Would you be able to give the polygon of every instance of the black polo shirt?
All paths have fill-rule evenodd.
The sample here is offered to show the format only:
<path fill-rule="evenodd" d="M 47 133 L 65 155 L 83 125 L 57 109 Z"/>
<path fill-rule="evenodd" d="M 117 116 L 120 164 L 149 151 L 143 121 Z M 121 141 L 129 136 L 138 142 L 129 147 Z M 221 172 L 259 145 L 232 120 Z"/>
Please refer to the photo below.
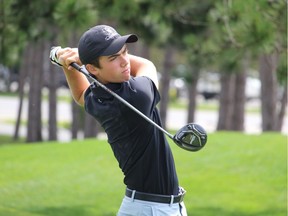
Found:
<path fill-rule="evenodd" d="M 124 182 L 128 188 L 142 192 L 169 195 L 178 195 L 178 181 L 173 158 L 170 147 L 163 132 L 162 132 L 134 111 L 128 107 L 101 88 L 92 83 L 85 93 L 85 110 L 97 119 L 107 134 L 109 143 L 119 164 L 119 166 L 124 174 Z M 137 77 L 123 83 L 112 83 L 105 85 L 155 122 L 161 126 L 161 121 L 156 106 L 160 99 L 159 93 L 152 80 L 147 77 Z"/>

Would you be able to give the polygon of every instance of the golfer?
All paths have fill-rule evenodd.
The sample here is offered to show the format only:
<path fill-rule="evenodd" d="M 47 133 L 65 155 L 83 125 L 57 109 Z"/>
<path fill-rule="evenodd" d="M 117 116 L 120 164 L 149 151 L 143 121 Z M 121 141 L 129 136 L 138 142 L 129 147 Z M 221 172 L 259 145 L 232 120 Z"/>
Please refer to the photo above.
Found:
<path fill-rule="evenodd" d="M 137 42 L 138 37 L 133 34 L 122 36 L 118 34 L 114 28 L 106 25 L 98 25 L 86 31 L 79 40 L 78 48 L 62 48 L 58 50 L 56 55 L 57 61 L 62 67 L 74 100 L 80 105 L 99 122 L 107 134 L 109 143 L 124 175 L 124 182 L 127 187 L 122 203 L 118 212 L 117 216 L 160 215 L 178 216 L 187 215 L 183 200 L 185 192 L 179 185 L 172 152 L 164 134 L 158 129 L 93 82 L 90 84 L 85 75 L 76 71 L 70 64 L 74 62 L 85 66 L 86 70 L 100 82 L 120 96 L 155 122 L 161 126 L 160 117 L 156 106 L 160 100 L 158 89 L 157 71 L 153 63 L 146 59 L 128 54 L 127 43 Z"/>

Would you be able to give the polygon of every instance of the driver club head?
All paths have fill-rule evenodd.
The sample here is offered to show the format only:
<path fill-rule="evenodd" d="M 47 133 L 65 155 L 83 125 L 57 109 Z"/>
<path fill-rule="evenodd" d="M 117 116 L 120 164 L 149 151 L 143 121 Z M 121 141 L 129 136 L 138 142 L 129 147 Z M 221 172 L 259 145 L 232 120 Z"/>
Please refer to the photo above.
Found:
<path fill-rule="evenodd" d="M 194 151 L 198 151 L 204 147 L 207 141 L 207 134 L 203 127 L 197 124 L 193 123 L 189 123 L 183 127 L 174 135 L 173 140 L 178 146 L 186 150 L 196 152 Z"/>

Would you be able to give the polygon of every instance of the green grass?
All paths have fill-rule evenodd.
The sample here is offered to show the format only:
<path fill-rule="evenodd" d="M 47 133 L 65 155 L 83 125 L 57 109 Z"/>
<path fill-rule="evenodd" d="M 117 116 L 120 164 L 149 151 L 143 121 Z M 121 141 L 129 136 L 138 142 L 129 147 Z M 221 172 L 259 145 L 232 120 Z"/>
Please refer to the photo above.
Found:
<path fill-rule="evenodd" d="M 71 127 L 71 123 L 68 121 L 57 121 L 57 126 L 58 128 L 62 128 L 69 129 Z M 14 125 L 16 125 L 16 120 L 14 119 L 4 119 L 0 122 L 7 124 Z M 20 126 L 27 126 L 28 124 L 29 123 L 25 120 L 21 120 L 20 122 Z M 44 121 L 42 121 L 42 126 L 47 126 L 48 128 L 48 120 Z M 1 142 L 1 137 L 0 139 L 0 144 Z"/>
<path fill-rule="evenodd" d="M 13 137 L 6 135 L 0 135 L 0 148 L 3 143 L 5 145 L 9 144 L 13 145 L 18 144 L 23 144 L 25 142 L 25 138 L 21 137 L 17 140 L 13 140 Z M 1 157 L 0 160 L 1 162 Z"/>
<path fill-rule="evenodd" d="M 217 112 L 219 108 L 219 105 L 217 100 L 212 100 L 210 101 L 199 101 L 198 100 L 196 109 L 198 110 L 205 111 L 213 111 Z M 169 103 L 169 108 L 178 109 L 183 109 L 187 110 L 188 105 L 188 101 L 186 100 L 171 100 Z M 245 108 L 245 109 L 246 114 L 247 113 L 259 113 L 261 112 L 260 107 L 253 105 L 255 106 L 251 106 L 248 102 Z"/>
<path fill-rule="evenodd" d="M 52 142 L 29 144 L 0 145 L 0 215 L 7 216 L 76 216 L 115 215 L 121 203 L 124 193 L 123 176 L 108 144 L 104 141 L 94 140 L 74 141 L 69 144 Z M 287 137 L 279 134 L 269 133 L 261 135 L 244 135 L 240 133 L 227 133 L 211 133 L 206 147 L 197 153 L 187 152 L 171 143 L 179 176 L 180 183 L 187 191 L 185 202 L 189 215 L 198 216 L 286 216 L 287 210 Z"/>

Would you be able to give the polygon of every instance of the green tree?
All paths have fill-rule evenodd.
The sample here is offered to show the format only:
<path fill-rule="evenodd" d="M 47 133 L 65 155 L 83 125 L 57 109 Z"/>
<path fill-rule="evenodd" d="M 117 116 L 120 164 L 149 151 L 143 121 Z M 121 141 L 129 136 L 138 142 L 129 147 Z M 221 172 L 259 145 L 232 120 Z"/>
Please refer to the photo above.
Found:
<path fill-rule="evenodd" d="M 180 75 L 184 78 L 188 87 L 188 115 L 187 122 L 194 122 L 195 118 L 194 117 L 197 105 L 196 97 L 198 93 L 197 88 L 198 80 L 202 71 L 208 69 L 211 59 L 210 55 L 207 49 L 210 46 L 207 43 L 208 39 L 210 36 L 209 31 L 208 18 L 209 12 L 214 6 L 214 1 L 208 1 L 198 2 L 193 3 L 189 1 L 185 1 L 175 12 L 174 16 L 175 18 L 173 29 L 176 33 L 175 37 L 174 35 L 175 40 L 179 40 L 184 42 L 179 43 L 181 50 L 184 50 L 183 54 L 186 56 L 185 60 L 186 68 L 187 68 L 185 73 Z"/>
<path fill-rule="evenodd" d="M 62 46 L 77 47 L 79 38 L 84 31 L 97 23 L 98 19 L 98 9 L 95 8 L 91 1 L 65 0 L 67 1 L 59 1 L 53 15 L 56 24 L 59 29 L 61 29 L 61 34 L 58 40 Z M 72 118 L 71 128 L 72 138 L 74 139 L 78 138 L 79 131 L 84 130 L 84 137 L 95 137 L 98 133 L 96 125 L 96 121 L 90 118 L 87 113 L 84 113 L 82 108 L 80 107 L 72 100 L 71 106 Z M 96 130 L 90 130 L 91 128 Z"/>
<path fill-rule="evenodd" d="M 213 33 L 212 41 L 218 45 L 217 54 L 221 57 L 226 52 L 231 52 L 231 50 L 235 50 L 239 57 L 234 61 L 243 62 L 248 54 L 254 62 L 259 58 L 259 76 L 261 80 L 261 87 L 262 127 L 263 131 L 276 129 L 277 115 L 277 93 L 278 85 L 276 77 L 276 72 L 279 56 L 283 51 L 287 50 L 287 46 L 284 42 L 286 27 L 286 20 L 282 18 L 286 16 L 287 2 L 283 0 L 275 1 L 262 0 L 256 1 L 251 0 L 243 1 L 238 1 L 227 0 L 217 2 L 215 9 L 210 13 L 211 17 L 211 29 Z M 222 61 L 218 57 L 217 61 Z M 219 121 L 224 119 L 219 119 Z"/>
<path fill-rule="evenodd" d="M 280 89 L 282 92 L 281 96 L 280 97 L 280 105 L 278 115 L 278 119 L 277 123 L 276 130 L 281 131 L 286 111 L 288 95 L 287 82 L 287 53 L 282 55 L 279 61 L 279 65 L 277 69 L 278 79 L 279 84 L 280 82 Z"/>
<path fill-rule="evenodd" d="M 28 56 L 27 60 L 29 67 L 29 97 L 28 116 L 27 141 L 29 142 L 42 141 L 42 127 L 41 102 L 42 96 L 43 70 L 44 57 L 45 43 L 44 37 L 46 32 L 45 18 L 50 16 L 53 9 L 53 1 L 48 1 L 42 2 L 36 1 L 30 2 L 27 6 L 27 2 L 23 0 L 15 0 L 11 6 L 11 15 L 14 17 L 13 22 L 13 26 L 17 29 L 20 34 L 25 36 L 25 42 L 21 43 L 28 47 L 29 47 L 30 53 L 27 52 Z M 42 5 L 45 4 L 45 7 Z"/>
<path fill-rule="evenodd" d="M 189 35 L 202 37 L 207 27 L 206 23 L 207 13 L 212 5 L 212 1 L 207 1 L 199 3 L 193 3 L 190 1 L 165 1 L 141 1 L 141 7 L 143 16 L 136 17 L 134 26 L 142 28 L 147 33 L 143 33 L 148 44 L 157 46 L 163 49 L 164 54 L 163 65 L 161 68 L 160 91 L 161 96 L 160 113 L 163 124 L 165 128 L 169 98 L 170 79 L 176 65 L 176 61 L 177 53 L 182 56 L 186 55 L 182 61 L 188 64 L 188 70 L 185 70 L 191 75 L 184 75 L 189 86 L 189 109 L 188 121 L 193 121 L 196 103 L 196 87 L 201 65 L 204 61 L 200 61 L 199 53 L 195 54 L 194 51 L 198 49 L 197 45 L 194 47 L 186 36 Z M 190 56 L 194 56 L 191 59 Z"/>
<path fill-rule="evenodd" d="M 15 28 L 22 39 L 20 43 L 11 44 L 11 50 L 17 45 L 22 48 L 29 49 L 23 59 L 21 68 L 20 72 L 26 70 L 30 71 L 28 75 L 30 88 L 29 95 L 29 102 L 27 140 L 29 142 L 40 141 L 42 138 L 41 94 L 43 79 L 43 72 L 47 71 L 49 80 L 48 84 L 49 90 L 49 140 L 57 139 L 56 100 L 57 81 L 55 67 L 53 68 L 49 63 L 47 66 L 49 51 L 50 47 L 62 39 L 62 41 L 68 38 L 67 35 L 72 39 L 75 34 L 83 31 L 83 24 L 91 23 L 92 9 L 86 0 L 86 3 L 71 0 L 63 1 L 30 1 L 28 5 L 26 0 L 16 0 L 10 2 L 7 8 L 11 22 L 11 29 Z M 16 131 L 18 131 L 19 123 L 16 127 Z M 29 68 L 23 66 L 26 64 Z M 13 35 L 10 40 L 14 39 Z M 75 42 L 74 46 L 78 45 Z M 19 85 L 24 87 L 24 84 Z M 18 123 L 20 118 L 18 117 Z"/>

